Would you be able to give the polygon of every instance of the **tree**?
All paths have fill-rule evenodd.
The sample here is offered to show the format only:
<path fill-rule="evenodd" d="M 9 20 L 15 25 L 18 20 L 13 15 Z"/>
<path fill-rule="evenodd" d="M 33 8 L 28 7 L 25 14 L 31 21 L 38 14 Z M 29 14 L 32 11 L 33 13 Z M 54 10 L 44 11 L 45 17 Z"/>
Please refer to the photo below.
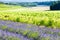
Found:
<path fill-rule="evenodd" d="M 60 10 L 60 1 L 54 1 L 50 7 L 51 10 Z"/>
<path fill-rule="evenodd" d="M 5 4 L 2 2 L 0 2 L 0 4 Z"/>

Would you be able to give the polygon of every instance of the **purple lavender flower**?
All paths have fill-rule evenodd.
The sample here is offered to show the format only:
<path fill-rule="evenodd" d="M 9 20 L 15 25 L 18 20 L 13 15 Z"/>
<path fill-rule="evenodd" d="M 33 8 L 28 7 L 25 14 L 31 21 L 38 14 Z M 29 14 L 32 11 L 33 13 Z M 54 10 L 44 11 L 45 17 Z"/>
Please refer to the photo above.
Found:
<path fill-rule="evenodd" d="M 4 31 L 0 30 L 0 37 L 2 37 L 2 39 L 9 40 L 31 40 L 29 39 L 28 38 L 23 36 L 20 34 L 13 33 L 6 31 Z"/>

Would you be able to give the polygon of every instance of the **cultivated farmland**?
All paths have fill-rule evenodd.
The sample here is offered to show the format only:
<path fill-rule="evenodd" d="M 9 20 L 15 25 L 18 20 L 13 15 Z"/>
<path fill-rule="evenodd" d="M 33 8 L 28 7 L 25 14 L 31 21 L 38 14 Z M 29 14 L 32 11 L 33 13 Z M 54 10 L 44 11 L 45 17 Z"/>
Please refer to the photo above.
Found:
<path fill-rule="evenodd" d="M 1 4 L 0 10 L 1 8 L 0 13 L 0 32 L 3 32 L 1 33 L 0 33 L 1 35 L 0 36 L 1 38 L 0 39 L 3 40 L 59 40 L 60 38 L 60 11 L 44 11 L 39 8 L 38 9 L 34 7 L 35 8 L 27 8 L 19 6 L 10 6 L 10 4 L 8 8 L 7 6 L 9 5 L 5 5 Z M 12 8 L 11 9 L 11 7 L 12 7 Z M 49 10 L 49 7 L 48 8 Z"/>

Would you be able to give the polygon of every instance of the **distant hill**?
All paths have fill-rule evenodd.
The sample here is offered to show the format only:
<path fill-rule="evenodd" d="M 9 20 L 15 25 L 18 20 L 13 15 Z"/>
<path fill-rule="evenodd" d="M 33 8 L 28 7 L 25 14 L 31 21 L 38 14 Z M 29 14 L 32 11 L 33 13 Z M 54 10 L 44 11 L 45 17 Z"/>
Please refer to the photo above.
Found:
<path fill-rule="evenodd" d="M 53 4 L 52 3 L 55 1 L 47 1 L 49 2 L 45 1 L 47 2 L 37 2 L 38 5 L 45 5 L 49 6 Z"/>
<path fill-rule="evenodd" d="M 30 6 L 28 7 L 32 6 L 36 6 L 43 5 L 48 6 L 53 5 L 51 4 L 55 1 L 48 1 L 44 2 L 0 2 L 1 3 L 7 4 L 10 5 L 15 5 L 26 6 Z"/>

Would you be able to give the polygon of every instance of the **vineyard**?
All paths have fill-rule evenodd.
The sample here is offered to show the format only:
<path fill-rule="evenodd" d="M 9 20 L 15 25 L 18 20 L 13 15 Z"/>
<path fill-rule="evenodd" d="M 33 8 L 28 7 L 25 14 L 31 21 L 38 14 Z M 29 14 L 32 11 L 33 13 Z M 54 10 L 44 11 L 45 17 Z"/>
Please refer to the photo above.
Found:
<path fill-rule="evenodd" d="M 11 5 L 6 5 L 0 4 L 0 40 L 60 40 L 60 11 L 44 11 L 38 10 L 32 9 L 34 10 L 31 9 L 19 6 L 11 6 L 13 5 L 9 6 Z"/>

